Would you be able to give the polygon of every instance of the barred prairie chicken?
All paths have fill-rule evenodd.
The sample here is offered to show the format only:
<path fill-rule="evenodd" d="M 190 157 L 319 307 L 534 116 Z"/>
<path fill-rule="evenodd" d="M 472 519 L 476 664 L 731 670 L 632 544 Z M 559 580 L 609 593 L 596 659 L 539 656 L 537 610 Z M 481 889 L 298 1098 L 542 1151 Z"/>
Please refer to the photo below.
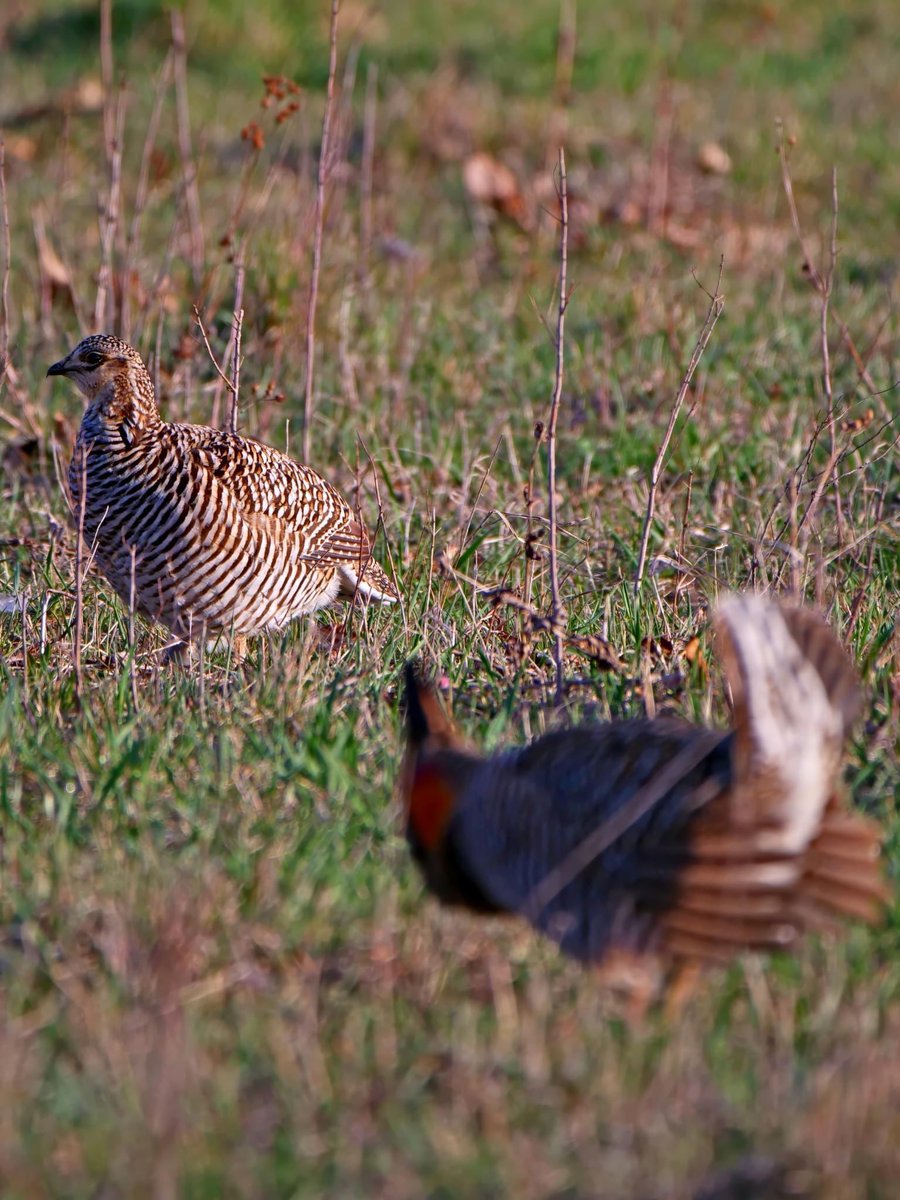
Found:
<path fill-rule="evenodd" d="M 586 725 L 545 735 L 528 746 L 484 758 L 466 747 L 430 689 L 407 667 L 408 746 L 402 778 L 408 838 L 429 886 L 442 901 L 486 913 L 520 913 L 577 959 L 595 963 L 624 955 L 653 960 L 663 974 L 672 967 L 727 959 L 743 948 L 783 947 L 808 928 L 831 927 L 837 915 L 876 921 L 888 894 L 879 866 L 880 830 L 875 822 L 850 811 L 839 796 L 843 742 L 860 704 L 854 669 L 824 621 L 814 613 L 749 595 L 731 597 L 718 609 L 718 639 L 733 697 L 734 729 L 726 733 L 667 718 Z"/>
<path fill-rule="evenodd" d="M 368 535 L 341 494 L 313 470 L 253 439 L 203 426 L 165 422 L 160 415 L 149 374 L 138 352 L 116 337 L 101 334 L 87 337 L 64 359 L 50 366 L 48 375 L 69 377 L 88 400 L 68 475 L 75 517 L 79 518 L 83 503 L 85 542 L 119 597 L 150 619 L 160 621 L 182 639 L 195 640 L 227 633 L 248 634 L 282 627 L 293 618 L 329 604 L 338 596 L 359 595 L 387 603 L 398 599 L 394 586 L 372 557 Z"/>

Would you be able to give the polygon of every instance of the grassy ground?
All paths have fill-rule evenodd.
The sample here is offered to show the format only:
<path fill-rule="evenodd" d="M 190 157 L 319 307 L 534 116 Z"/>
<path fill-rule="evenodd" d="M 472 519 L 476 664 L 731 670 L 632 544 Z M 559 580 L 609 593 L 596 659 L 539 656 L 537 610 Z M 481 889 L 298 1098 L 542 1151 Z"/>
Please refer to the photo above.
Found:
<path fill-rule="evenodd" d="M 99 577 L 85 580 L 84 705 L 73 703 L 74 543 L 58 478 L 80 417 L 77 397 L 43 376 L 92 325 L 102 255 L 96 209 L 109 201 L 109 159 L 89 83 L 101 74 L 97 12 L 48 0 L 9 7 L 0 88 L 11 255 L 7 316 L 12 371 L 1 384 L 3 463 L 0 647 L 0 1178 L 4 1197 L 680 1197 L 893 1197 L 900 1160 L 900 912 L 838 944 L 814 941 L 793 959 L 746 960 L 711 980 L 679 1020 L 629 1029 L 618 1000 L 520 926 L 446 915 L 424 897 L 402 841 L 393 790 L 398 761 L 397 674 L 415 653 L 446 671 L 462 726 L 488 745 L 533 735 L 550 724 L 551 646 L 437 560 L 486 585 L 526 588 L 526 485 L 552 388 L 557 239 L 551 166 L 564 131 L 572 197 L 566 373 L 559 434 L 561 545 L 572 715 L 629 716 L 654 708 L 724 723 L 728 711 L 706 631 L 707 603 L 725 587 L 791 587 L 822 606 L 851 647 L 869 691 L 865 719 L 850 750 L 848 778 L 858 804 L 883 819 L 891 872 L 900 854 L 898 640 L 896 231 L 900 174 L 892 3 L 581 5 L 570 98 L 556 64 L 556 3 L 344 4 L 339 59 L 338 151 L 331 176 L 318 324 L 313 462 L 384 525 L 378 552 L 401 580 L 402 609 L 333 614 L 256 644 L 241 665 L 214 656 L 189 675 L 157 667 L 158 631 L 136 628 Z M 236 245 L 247 258 L 241 426 L 299 454 L 316 161 L 328 54 L 325 4 L 187 5 L 190 159 L 179 141 L 174 90 L 164 76 L 158 132 L 144 152 L 171 27 L 156 5 L 137 0 L 113 12 L 114 78 L 125 71 L 124 152 L 110 315 L 155 363 L 166 413 L 207 422 L 224 402 L 191 313 L 196 301 L 220 354 L 229 340 Z M 777 154 L 776 118 L 783 120 L 802 229 L 816 265 L 829 268 L 834 164 L 841 210 L 829 328 L 838 464 L 830 481 L 819 301 L 788 218 Z M 663 474 L 643 588 L 632 597 L 649 473 L 705 311 L 723 253 L 725 308 L 680 417 Z M 483 149 L 516 172 L 524 204 L 522 225 L 491 215 L 465 194 L 461 163 Z M 536 465 L 534 605 L 548 608 L 543 449 Z M 300 82 L 299 109 L 278 125 L 259 78 L 284 73 Z M 729 173 L 702 173 L 696 156 L 708 140 L 729 151 Z M 376 129 L 370 202 L 364 165 L 367 79 Z M 622 664 L 613 672 L 583 635 L 604 637 Z M 144 163 L 148 190 L 136 239 L 130 236 Z M 192 226 L 184 178 L 196 163 L 198 206 Z M 240 133 L 253 120 L 267 140 L 258 153 Z M 697 633 L 711 667 L 683 652 Z"/>

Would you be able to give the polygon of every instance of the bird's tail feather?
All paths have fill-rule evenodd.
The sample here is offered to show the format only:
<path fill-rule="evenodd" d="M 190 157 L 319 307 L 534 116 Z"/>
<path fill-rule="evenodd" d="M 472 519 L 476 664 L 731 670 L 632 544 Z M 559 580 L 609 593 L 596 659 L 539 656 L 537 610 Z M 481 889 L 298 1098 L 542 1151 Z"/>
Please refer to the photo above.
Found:
<path fill-rule="evenodd" d="M 733 698 L 734 724 L 731 829 L 754 839 L 757 847 L 788 854 L 804 852 L 818 827 L 840 768 L 844 739 L 860 708 L 859 686 L 851 661 L 820 615 L 750 594 L 730 596 L 719 608 L 717 619 L 718 643 Z"/>
<path fill-rule="evenodd" d="M 804 870 L 797 889 L 796 906 L 804 924 L 814 927 L 833 923 L 832 916 L 851 917 L 873 924 L 879 920 L 892 895 L 892 890 L 883 875 L 881 857 L 882 830 L 876 821 L 847 810 L 837 798 L 832 798 L 825 812 L 821 830 L 805 855 Z"/>
<path fill-rule="evenodd" d="M 662 918 L 667 944 L 675 953 L 694 958 L 725 959 L 739 946 L 764 948 L 785 945 L 804 929 L 832 929 L 840 916 L 876 923 L 891 893 L 879 864 L 881 832 L 877 823 L 848 809 L 836 791 L 843 741 L 860 707 L 859 687 L 853 665 L 822 618 L 818 614 L 750 596 L 734 596 L 722 604 L 717 621 L 720 648 L 733 695 L 735 722 L 732 757 L 733 787 L 698 813 L 691 832 L 689 861 L 677 872 L 677 901 Z"/>
<path fill-rule="evenodd" d="M 723 842 L 705 838 L 700 828 L 691 844 L 692 861 L 678 873 L 676 902 L 662 917 L 668 947 L 681 956 L 714 960 L 726 959 L 738 948 L 775 948 L 791 943 L 799 933 L 812 930 L 834 931 L 841 917 L 876 924 L 893 892 L 884 877 L 880 857 L 881 831 L 876 821 L 847 810 L 842 801 L 833 796 L 826 808 L 819 833 L 803 856 L 755 854 L 749 844 L 741 856 L 734 845 L 730 854 L 722 854 Z"/>

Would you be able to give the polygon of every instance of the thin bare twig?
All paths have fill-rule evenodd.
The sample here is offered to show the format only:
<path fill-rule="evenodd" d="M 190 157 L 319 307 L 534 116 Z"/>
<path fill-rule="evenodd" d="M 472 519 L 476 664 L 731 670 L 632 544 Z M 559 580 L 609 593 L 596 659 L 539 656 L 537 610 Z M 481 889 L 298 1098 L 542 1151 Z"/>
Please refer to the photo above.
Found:
<path fill-rule="evenodd" d="M 835 448 L 831 452 L 825 468 L 819 475 L 815 490 L 799 521 L 796 526 L 796 535 L 805 530 L 803 548 L 808 544 L 810 529 L 807 528 L 814 519 L 826 487 L 834 474 L 840 455 L 839 451 Z M 791 478 L 796 480 L 796 475 Z"/>
<path fill-rule="evenodd" d="M 798 483 L 796 473 L 789 476 L 788 485 L 789 508 L 788 519 L 789 538 L 788 543 L 790 553 L 779 568 L 779 578 L 785 561 L 789 561 L 791 576 L 791 590 L 793 594 L 799 596 L 801 592 L 801 577 L 800 566 L 802 562 L 802 555 L 798 548 L 798 540 L 800 529 L 797 516 L 799 500 Z"/>
<path fill-rule="evenodd" d="M 106 147 L 109 175 L 109 188 L 105 207 L 101 215 L 100 230 L 101 256 L 94 315 L 94 326 L 95 330 L 112 329 L 114 308 L 113 265 L 115 236 L 119 222 L 121 202 L 122 152 L 126 103 L 124 83 L 118 89 L 112 137 Z"/>
<path fill-rule="evenodd" d="M 795 197 L 783 125 L 779 122 L 778 129 L 779 137 L 778 150 L 783 186 L 795 235 L 800 246 L 805 268 L 820 298 L 820 337 L 823 389 L 826 401 L 826 424 L 829 434 L 830 449 L 828 465 L 801 520 L 799 530 L 814 517 L 828 481 L 833 480 L 835 498 L 837 531 L 839 544 L 844 540 L 844 527 L 837 468 L 840 455 L 836 443 L 836 427 L 828 330 L 831 300 L 837 260 L 838 198 L 836 167 L 832 172 L 832 216 L 829 269 L 824 276 L 815 264 L 803 234 Z M 853 345 L 845 325 L 838 319 L 846 344 Z M 859 368 L 861 361 L 857 352 L 853 355 Z"/>
<path fill-rule="evenodd" d="M 829 269 L 823 285 L 821 311 L 821 348 L 823 364 L 823 384 L 826 397 L 828 422 L 830 441 L 830 454 L 833 464 L 831 473 L 833 478 L 836 510 L 836 520 L 839 546 L 844 540 L 843 515 L 837 471 L 837 461 L 836 430 L 831 366 L 828 336 L 829 309 L 837 263 L 838 200 L 837 177 L 837 170 L 834 166 L 832 173 L 832 221 Z"/>
<path fill-rule="evenodd" d="M 775 501 L 757 537 L 757 541 L 761 544 L 767 539 L 770 526 L 772 525 L 782 501 L 787 498 L 791 503 L 795 503 L 794 496 L 798 482 L 809 469 L 817 442 L 825 427 L 825 421 L 820 421 L 816 426 L 808 443 L 803 457 L 782 488 Z M 775 542 L 780 543 L 790 526 L 790 520 L 786 519 L 781 528 L 775 536 Z"/>
<path fill-rule="evenodd" d="M 565 615 L 560 595 L 558 563 L 558 528 L 556 460 L 556 443 L 558 418 L 562 392 L 564 367 L 564 329 L 567 304 L 568 202 L 566 167 L 564 149 L 559 147 L 559 191 L 561 211 L 560 234 L 560 276 L 556 339 L 556 364 L 554 388 L 547 427 L 548 467 L 549 552 L 551 596 L 551 619 L 553 627 L 556 686 L 555 703 L 560 706 L 564 700 L 564 637 L 563 626 Z"/>
<path fill-rule="evenodd" d="M 353 104 L 361 44 L 357 39 L 353 39 L 346 50 L 341 83 L 335 87 L 337 93 L 330 134 L 331 158 L 332 163 L 347 160 L 350 137 L 355 127 L 355 117 Z M 347 189 L 347 177 L 340 175 L 333 182 L 332 197 L 345 193 Z"/>
<path fill-rule="evenodd" d="M 136 646 L 135 614 L 136 610 L 136 546 L 131 545 L 129 549 L 130 557 L 128 628 L 129 662 L 128 666 L 130 695 L 132 712 L 136 712 L 138 708 L 138 699 L 137 682 L 135 666 Z"/>
<path fill-rule="evenodd" d="M 29 665 L 28 642 L 27 613 L 28 589 L 22 589 L 18 594 L 18 605 L 21 622 L 20 628 L 22 661 L 22 689 L 24 705 L 29 707 Z"/>
<path fill-rule="evenodd" d="M 789 165 L 783 126 L 780 120 L 777 124 L 779 139 L 778 151 L 781 168 L 783 189 L 785 193 L 794 232 L 800 246 L 804 267 L 808 272 L 814 287 L 821 292 L 824 286 L 824 282 L 816 267 L 803 234 L 798 212 Z"/>
<path fill-rule="evenodd" d="M 358 434 L 358 440 L 369 462 L 373 481 L 378 515 L 372 540 L 373 544 L 380 528 L 385 535 L 384 543 L 390 569 L 390 577 L 395 581 L 400 578 L 392 554 L 390 542 L 387 536 L 384 520 L 384 507 L 380 489 L 378 470 L 370 452 L 362 436 Z M 409 637 L 409 623 L 402 588 L 396 587 L 399 606 L 406 636 Z"/>
<path fill-rule="evenodd" d="M 349 404 L 350 411 L 356 411 L 360 403 L 359 390 L 357 385 L 356 370 L 351 347 L 353 340 L 351 328 L 351 318 L 355 290 L 352 285 L 343 288 L 339 312 L 339 329 L 338 352 L 341 371 L 342 386 L 345 398 Z"/>
<path fill-rule="evenodd" d="M 198 643 L 197 647 L 198 693 L 198 706 L 201 716 L 205 717 L 206 707 L 205 668 L 206 641 L 207 641 L 205 627 Z"/>
<path fill-rule="evenodd" d="M 139 253 L 140 243 L 140 227 L 148 196 L 151 159 L 159 128 L 163 104 L 172 74 L 173 52 L 170 47 L 157 78 L 154 103 L 146 133 L 134 198 L 132 217 L 126 241 L 122 265 L 122 291 L 120 315 L 121 334 L 124 339 L 129 342 L 132 337 L 130 272 L 132 263 Z"/>
<path fill-rule="evenodd" d="M 193 309 L 194 316 L 204 342 L 209 357 L 221 381 L 233 396 L 234 380 L 227 372 L 229 361 L 229 352 L 233 343 L 230 339 L 229 347 L 226 353 L 225 367 L 220 366 L 212 348 L 198 308 L 194 304 Z M 214 404 L 214 413 L 217 414 L 217 404 Z M 232 339 L 234 334 L 233 326 Z M 213 419 L 215 423 L 215 414 Z"/>
<path fill-rule="evenodd" d="M 839 329 L 846 348 L 854 362 L 860 379 L 871 395 L 881 395 L 883 390 L 879 388 L 868 369 L 867 362 L 874 349 L 874 343 L 865 356 L 861 355 L 850 332 L 848 326 L 832 306 L 832 315 Z M 888 378 L 893 377 L 889 374 Z"/>
<path fill-rule="evenodd" d="M 8 365 L 10 332 L 8 299 L 11 262 L 11 240 L 5 170 L 5 140 L 0 136 L 0 217 L 2 217 L 2 232 L 4 256 L 3 261 L 2 287 L 0 287 L 0 304 L 2 304 L 2 322 L 0 322 L 0 384 L 5 379 Z"/>
<path fill-rule="evenodd" d="M 314 229 L 313 263 L 311 275 L 306 327 L 306 342 L 307 358 L 304 406 L 303 457 L 305 462 L 309 461 L 311 454 L 311 430 L 314 394 L 315 343 L 315 323 L 321 263 L 324 222 L 325 191 L 329 168 L 330 134 L 334 94 L 337 56 L 337 35 L 340 0 L 332 0 L 331 8 L 329 69 L 318 166 Z"/>
<path fill-rule="evenodd" d="M 104 144 L 108 154 L 115 135 L 114 132 L 116 123 L 114 107 L 112 103 L 113 83 L 112 11 L 112 0 L 100 0 L 100 59 L 103 96 L 102 118 L 103 124 Z"/>
<path fill-rule="evenodd" d="M 687 561 L 685 553 L 686 536 L 692 496 L 693 480 L 693 470 L 688 473 L 687 485 L 684 504 L 678 554 L 679 566 L 683 568 Z M 676 609 L 681 590 L 686 586 L 689 575 L 688 571 L 681 570 L 676 580 L 674 589 L 675 605 Z"/>
<path fill-rule="evenodd" d="M 664 462 L 675 427 L 694 374 L 724 307 L 724 297 L 719 293 L 724 267 L 724 256 L 720 261 L 719 272 L 714 292 L 710 297 L 710 302 L 706 317 L 670 414 L 668 425 L 650 474 L 647 504 L 633 589 L 635 596 L 640 591 L 645 568 L 652 520 L 654 515 L 657 492 Z"/>
<path fill-rule="evenodd" d="M 232 394 L 229 417 L 229 429 L 232 434 L 237 434 L 241 357 L 241 342 L 244 311 L 243 306 L 243 296 L 245 273 L 243 246 L 238 251 L 235 264 L 236 268 L 234 311 L 233 326 L 233 347 L 231 389 Z"/>
<path fill-rule="evenodd" d="M 75 602 L 73 652 L 75 695 L 76 706 L 80 708 L 84 687 L 82 660 L 83 634 L 83 577 L 85 572 L 84 561 L 84 528 L 87 493 L 87 462 L 88 448 L 85 444 L 81 447 L 80 476 L 80 485 L 76 535 L 75 578 Z"/>
<path fill-rule="evenodd" d="M 235 364 L 235 354 L 240 354 L 240 340 L 243 322 L 243 294 L 245 274 L 243 243 L 235 251 L 234 260 L 236 269 L 234 298 L 231 329 L 221 364 L 215 358 L 195 305 L 194 311 L 209 354 L 216 368 L 219 379 L 216 384 L 212 401 L 210 421 L 214 427 L 219 427 L 221 402 L 225 388 L 230 394 L 228 429 L 233 433 L 237 432 L 237 407 L 239 397 L 240 363 Z"/>
<path fill-rule="evenodd" d="M 365 93 L 360 181 L 360 242 L 358 272 L 359 282 L 364 285 L 368 283 L 370 274 L 373 225 L 373 187 L 376 126 L 378 65 L 373 62 L 368 65 Z"/>
<path fill-rule="evenodd" d="M 535 531 L 535 476 L 540 447 L 544 430 L 543 422 L 537 421 L 534 426 L 532 451 L 530 461 L 528 478 L 523 488 L 526 526 L 523 547 L 525 563 L 523 586 L 523 593 L 526 604 L 531 607 L 535 570 L 535 564 L 539 557 L 536 545 L 539 536 Z M 526 624 L 523 620 L 520 629 L 520 642 L 524 650 L 526 646 Z"/>
<path fill-rule="evenodd" d="M 674 127 L 674 106 L 672 80 L 667 67 L 658 82 L 656 102 L 654 108 L 653 133 L 649 161 L 649 175 L 646 206 L 646 219 L 648 231 L 655 236 L 664 237 L 666 233 L 670 175 L 671 146 Z"/>
<path fill-rule="evenodd" d="M 171 9 L 172 42 L 174 54 L 176 105 L 179 151 L 181 159 L 190 237 L 190 258 L 194 286 L 198 286 L 201 280 L 204 260 L 204 242 L 196 163 L 193 156 L 188 99 L 186 45 L 183 13 L 177 6 Z"/>
<path fill-rule="evenodd" d="M 873 536 L 870 540 L 868 556 L 866 565 L 861 583 L 850 606 L 849 617 L 844 630 L 844 641 L 849 643 L 858 620 L 864 599 L 869 592 L 870 584 L 873 573 L 875 553 L 878 545 L 877 539 Z M 877 493 L 874 527 L 876 531 L 880 526 L 884 515 L 885 499 L 884 490 Z M 867 530 L 866 535 L 874 531 Z"/>
<path fill-rule="evenodd" d="M 778 149 L 782 173 L 782 182 L 788 205 L 792 226 L 800 246 L 804 264 L 816 289 L 821 293 L 824 285 L 824 281 L 816 268 L 803 235 L 794 193 L 782 123 L 778 122 L 779 145 Z M 847 326 L 838 313 L 831 310 L 848 352 L 854 360 L 860 378 L 870 393 L 878 394 L 879 390 L 867 367 L 865 358 L 861 355 Z M 836 229 L 837 207 L 834 191 L 836 187 L 836 176 L 833 176 L 833 232 L 832 249 L 834 253 L 836 242 Z"/>
<path fill-rule="evenodd" d="M 548 169 L 552 166 L 551 157 L 555 148 L 564 143 L 567 129 L 567 116 L 571 95 L 576 45 L 577 0 L 560 0 L 552 106 L 548 123 L 547 165 Z"/>

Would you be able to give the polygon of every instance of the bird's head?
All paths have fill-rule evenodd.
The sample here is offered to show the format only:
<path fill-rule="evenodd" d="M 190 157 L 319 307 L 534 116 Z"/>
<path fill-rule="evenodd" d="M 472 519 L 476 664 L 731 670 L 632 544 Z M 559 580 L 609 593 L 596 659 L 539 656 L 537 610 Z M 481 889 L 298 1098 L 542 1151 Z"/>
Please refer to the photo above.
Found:
<path fill-rule="evenodd" d="M 421 869 L 429 888 L 445 903 L 464 906 L 482 913 L 495 913 L 503 910 L 480 879 L 472 875 L 459 853 L 452 823 L 473 802 L 477 803 L 479 776 L 485 761 L 467 746 L 437 698 L 433 686 L 424 681 L 412 663 L 406 666 L 405 701 L 407 732 L 406 750 L 400 785 L 406 820 L 406 833 L 412 854 Z"/>
<path fill-rule="evenodd" d="M 89 402 L 95 400 L 108 386 L 122 379 L 132 385 L 132 390 L 138 393 L 145 393 L 149 387 L 152 397 L 152 386 L 148 372 L 138 352 L 120 338 L 107 334 L 95 334 L 85 338 L 63 359 L 50 366 L 47 376 L 64 376 L 72 381 Z"/>
<path fill-rule="evenodd" d="M 401 790 L 407 818 L 407 834 L 419 851 L 429 855 L 439 848 L 475 759 L 468 751 L 456 728 L 444 711 L 432 686 L 424 681 L 413 663 L 407 663 L 405 671 L 405 704 L 407 731 L 407 747 L 401 779 Z"/>

